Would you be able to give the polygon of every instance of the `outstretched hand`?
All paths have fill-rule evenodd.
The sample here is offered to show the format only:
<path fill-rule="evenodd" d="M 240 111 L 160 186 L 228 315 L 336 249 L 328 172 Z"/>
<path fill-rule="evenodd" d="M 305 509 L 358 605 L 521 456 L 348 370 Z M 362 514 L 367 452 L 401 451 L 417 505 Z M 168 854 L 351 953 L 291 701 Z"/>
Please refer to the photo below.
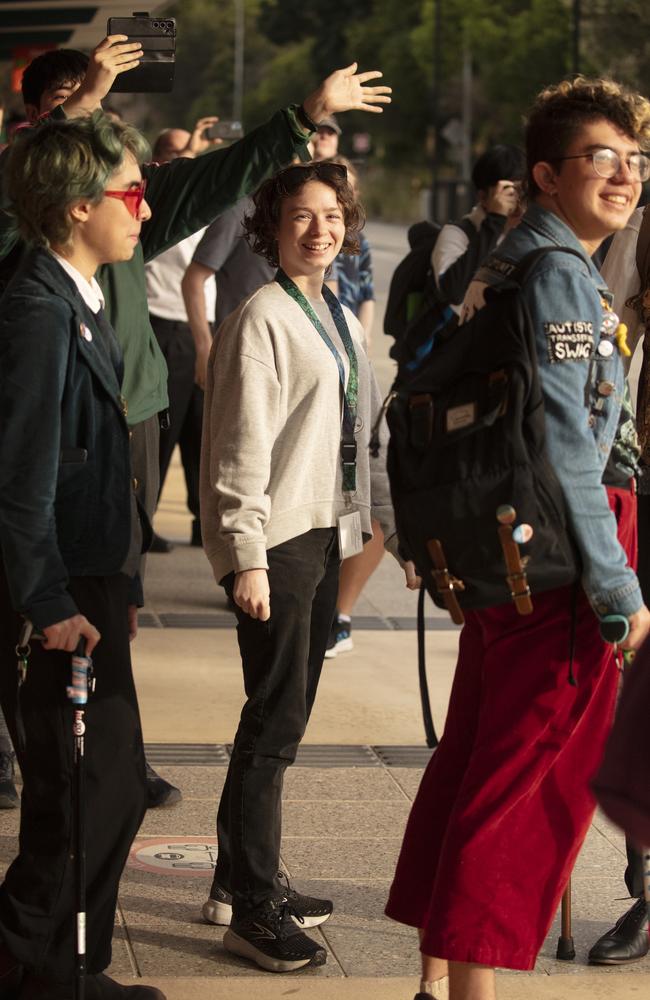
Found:
<path fill-rule="evenodd" d="M 392 88 L 385 86 L 367 86 L 369 82 L 383 77 L 381 71 L 369 71 L 357 74 L 357 62 L 336 71 L 326 78 L 320 85 L 303 103 L 304 110 L 316 124 L 330 114 L 352 110 L 361 110 L 373 113 L 381 113 L 384 105 L 391 103 Z"/>
<path fill-rule="evenodd" d="M 137 67 L 140 63 L 143 52 L 141 43 L 129 41 L 128 35 L 117 34 L 105 37 L 96 47 L 91 54 L 85 76 L 79 88 L 65 101 L 63 107 L 67 117 L 73 117 L 90 113 L 101 108 L 101 101 L 109 92 L 117 76 L 122 73 Z"/>

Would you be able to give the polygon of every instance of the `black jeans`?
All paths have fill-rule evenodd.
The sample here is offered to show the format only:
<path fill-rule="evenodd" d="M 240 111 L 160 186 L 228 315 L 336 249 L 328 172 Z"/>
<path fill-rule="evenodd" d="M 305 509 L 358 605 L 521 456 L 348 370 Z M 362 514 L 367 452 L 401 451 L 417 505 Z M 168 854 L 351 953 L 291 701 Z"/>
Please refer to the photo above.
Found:
<path fill-rule="evenodd" d="M 179 444 L 187 489 L 187 506 L 195 519 L 199 520 L 199 472 L 204 393 L 194 381 L 195 375 L 196 352 L 189 324 L 150 315 L 151 324 L 168 367 L 169 427 L 160 432 L 159 468 L 160 472 L 159 494 L 162 490 L 175 445 Z"/>
<path fill-rule="evenodd" d="M 0 940 L 31 973 L 56 982 L 72 982 L 74 967 L 74 862 L 71 849 L 72 821 L 73 738 L 72 733 L 73 708 L 66 694 L 71 672 L 70 653 L 44 650 L 39 642 L 32 641 L 26 681 L 21 690 L 20 701 L 25 733 L 24 746 L 17 738 L 16 711 L 16 657 L 14 651 L 22 619 L 12 611 L 5 576 L 0 565 L 0 697 L 23 776 L 18 857 L 11 863 L 0 890 Z M 100 630 L 101 640 L 93 653 L 96 688 L 86 707 L 86 782 L 87 966 L 90 974 L 102 972 L 109 964 L 119 881 L 131 844 L 145 811 L 146 784 L 140 719 L 131 668 L 127 620 L 128 578 L 120 574 L 109 577 L 71 578 L 68 588 L 81 612 Z"/>
<path fill-rule="evenodd" d="M 269 622 L 258 621 L 237 609 L 238 635 L 247 700 L 243 708 L 217 816 L 218 854 L 214 883 L 233 893 L 233 906 L 236 917 L 282 891 L 277 879 L 280 857 L 283 772 L 294 761 L 314 702 L 337 597 L 339 569 L 338 546 L 336 528 L 314 529 L 268 550 L 271 615 Z M 235 577 L 231 572 L 222 582 L 231 597 Z"/>

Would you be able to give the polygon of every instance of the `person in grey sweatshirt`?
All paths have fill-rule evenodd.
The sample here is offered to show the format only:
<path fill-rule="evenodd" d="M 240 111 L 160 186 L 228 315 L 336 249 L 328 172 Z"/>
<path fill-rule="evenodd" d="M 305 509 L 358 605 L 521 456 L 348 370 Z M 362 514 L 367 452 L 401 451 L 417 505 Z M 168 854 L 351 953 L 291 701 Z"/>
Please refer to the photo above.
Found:
<path fill-rule="evenodd" d="M 383 458 L 372 458 L 368 448 L 371 427 L 382 402 L 363 345 L 363 331 L 358 321 L 324 284 L 326 272 L 339 252 L 357 253 L 363 217 L 341 164 L 319 162 L 289 167 L 264 184 L 255 196 L 255 211 L 245 222 L 251 246 L 278 269 L 275 279 L 254 293 L 222 324 L 210 354 L 206 390 L 201 467 L 201 522 L 204 545 L 216 578 L 235 602 L 246 695 L 216 822 L 219 848 L 214 881 L 203 917 L 215 923 L 230 923 L 223 946 L 268 970 L 281 972 L 326 962 L 326 951 L 298 928 L 320 925 L 332 913 L 332 902 L 301 895 L 279 880 L 282 782 L 285 768 L 293 762 L 314 702 L 336 600 L 340 559 L 358 552 L 372 534 L 371 517 L 381 524 L 387 547 L 396 554 L 395 528 Z M 419 586 L 411 565 L 407 565 L 407 586 Z"/>

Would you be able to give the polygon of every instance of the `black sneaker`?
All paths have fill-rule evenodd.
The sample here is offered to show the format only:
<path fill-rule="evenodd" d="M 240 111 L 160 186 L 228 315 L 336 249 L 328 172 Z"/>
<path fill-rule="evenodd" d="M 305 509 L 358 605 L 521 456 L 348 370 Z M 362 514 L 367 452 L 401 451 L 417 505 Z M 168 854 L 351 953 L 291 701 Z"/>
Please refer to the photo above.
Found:
<path fill-rule="evenodd" d="M 325 922 L 331 915 L 333 911 L 333 905 L 332 901 L 304 895 L 291 888 L 288 878 L 284 873 L 280 872 L 277 877 L 286 881 L 287 887 L 283 899 L 290 904 L 293 921 L 301 928 L 313 928 Z M 208 900 L 203 904 L 202 914 L 205 921 L 217 925 L 226 926 L 230 925 L 232 918 L 232 895 L 218 885 L 213 884 Z"/>
<path fill-rule="evenodd" d="M 4 751 L 0 753 L 0 809 L 11 809 L 18 808 L 20 802 L 14 781 L 15 775 L 15 753 L 12 751 Z"/>
<path fill-rule="evenodd" d="M 309 965 L 318 966 L 325 964 L 327 956 L 325 948 L 300 931 L 292 919 L 291 906 L 285 899 L 276 900 L 270 899 L 241 918 L 234 920 L 223 938 L 224 948 L 234 954 L 249 959 L 268 972 L 291 972 Z"/>
<path fill-rule="evenodd" d="M 346 619 L 341 619 L 337 611 L 335 614 L 331 627 L 325 654 L 325 658 L 334 658 L 340 653 L 350 651 L 354 648 L 353 642 L 351 636 L 351 621 Z"/>
<path fill-rule="evenodd" d="M 147 809 L 155 808 L 168 807 L 176 804 L 181 801 L 182 797 L 181 791 L 156 773 L 149 763 L 145 760 L 146 768 L 147 802 Z"/>
<path fill-rule="evenodd" d="M 150 553 L 170 553 L 174 547 L 172 543 L 168 540 L 154 532 L 152 535 L 151 542 L 148 551 Z"/>

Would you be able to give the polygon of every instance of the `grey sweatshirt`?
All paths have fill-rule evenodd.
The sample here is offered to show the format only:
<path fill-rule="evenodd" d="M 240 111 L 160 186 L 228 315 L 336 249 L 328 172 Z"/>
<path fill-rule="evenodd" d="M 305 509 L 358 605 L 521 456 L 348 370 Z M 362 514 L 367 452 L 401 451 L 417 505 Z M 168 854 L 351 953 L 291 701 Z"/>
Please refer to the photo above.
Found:
<path fill-rule="evenodd" d="M 205 549 L 217 582 L 230 572 L 268 567 L 266 550 L 314 528 L 333 527 L 347 506 L 343 493 L 340 453 L 342 410 L 342 393 L 336 360 L 300 307 L 275 281 L 258 290 L 222 323 L 210 353 L 205 399 L 201 463 L 201 523 Z M 386 447 L 375 460 L 367 450 L 371 428 L 381 405 L 380 391 L 362 345 L 363 331 L 356 317 L 343 307 L 358 356 L 359 386 L 357 429 L 357 489 L 352 506 L 360 512 L 363 533 L 372 535 L 371 516 L 381 523 L 387 547 L 396 554 L 397 543 L 385 463 Z M 345 352 L 325 307 L 317 308 L 322 322 L 348 365 Z"/>

